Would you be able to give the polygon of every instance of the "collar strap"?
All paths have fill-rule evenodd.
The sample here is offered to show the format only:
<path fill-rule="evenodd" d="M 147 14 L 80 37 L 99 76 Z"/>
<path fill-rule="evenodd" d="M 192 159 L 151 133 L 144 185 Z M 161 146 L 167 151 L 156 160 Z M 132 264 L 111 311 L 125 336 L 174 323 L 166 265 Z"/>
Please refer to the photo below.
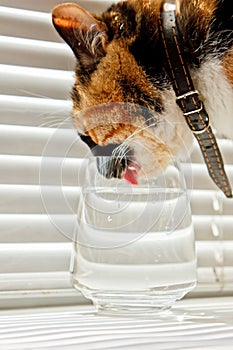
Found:
<path fill-rule="evenodd" d="M 182 41 L 177 28 L 175 14 L 168 5 L 168 11 L 164 6 L 159 22 L 160 32 L 166 57 L 168 73 L 169 73 L 177 99 L 176 101 L 182 111 L 188 125 L 198 142 L 206 164 L 210 176 L 215 183 L 224 193 L 228 198 L 232 197 L 232 190 L 228 178 L 224 169 L 224 165 L 218 145 L 209 123 L 209 118 L 202 101 L 200 100 L 198 91 L 194 87 L 187 65 L 184 58 Z"/>

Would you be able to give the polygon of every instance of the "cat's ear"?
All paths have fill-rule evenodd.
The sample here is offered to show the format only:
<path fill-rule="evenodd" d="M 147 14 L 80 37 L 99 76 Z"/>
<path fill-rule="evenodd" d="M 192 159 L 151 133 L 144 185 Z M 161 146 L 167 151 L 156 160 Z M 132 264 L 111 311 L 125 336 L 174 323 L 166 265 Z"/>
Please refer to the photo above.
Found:
<path fill-rule="evenodd" d="M 99 60 L 99 59 L 105 55 L 105 50 L 107 42 L 107 37 L 105 24 L 96 19 L 88 12 L 76 4 L 70 3 L 64 3 L 55 7 L 52 12 L 52 18 L 54 26 L 59 34 L 67 43 L 71 48 L 83 67 L 87 69 L 92 69 Z"/>

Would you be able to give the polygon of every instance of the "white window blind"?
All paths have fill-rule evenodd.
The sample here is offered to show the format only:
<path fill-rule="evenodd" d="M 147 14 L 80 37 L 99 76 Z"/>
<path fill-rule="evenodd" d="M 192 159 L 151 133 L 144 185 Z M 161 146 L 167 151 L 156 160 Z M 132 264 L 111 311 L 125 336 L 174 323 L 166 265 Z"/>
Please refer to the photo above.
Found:
<path fill-rule="evenodd" d="M 0 15 L 0 306 L 7 307 L 26 304 L 30 305 L 68 303 L 76 303 L 84 300 L 70 287 L 69 270 L 72 242 L 70 234 L 72 230 L 78 203 L 79 169 L 88 148 L 78 138 L 70 117 L 71 105 L 69 94 L 74 78 L 73 70 L 74 62 L 72 52 L 60 39 L 53 28 L 50 17 L 51 10 L 58 1 L 52 0 L 40 2 L 29 0 L 17 2 L 13 0 L 1 0 Z M 198 285 L 190 296 L 207 295 L 233 295 L 233 200 L 225 199 L 209 178 L 198 147 L 195 146 L 191 159 L 193 164 L 183 164 L 187 182 L 192 189 L 191 194 L 191 203 L 195 228 L 198 263 Z M 219 140 L 226 164 L 226 169 L 233 184 L 233 142 L 225 140 Z M 77 2 L 92 12 L 100 12 L 113 1 L 92 1 L 84 0 Z"/>

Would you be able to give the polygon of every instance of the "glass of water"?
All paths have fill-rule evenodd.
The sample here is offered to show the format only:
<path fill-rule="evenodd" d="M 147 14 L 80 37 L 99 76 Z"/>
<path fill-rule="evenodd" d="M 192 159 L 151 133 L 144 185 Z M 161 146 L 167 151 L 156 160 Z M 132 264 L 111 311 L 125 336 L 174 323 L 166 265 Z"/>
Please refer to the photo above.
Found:
<path fill-rule="evenodd" d="M 98 312 L 123 315 L 140 315 L 151 314 L 169 308 L 177 301 L 193 289 L 196 283 L 196 260 L 194 244 L 194 235 L 189 201 L 182 172 L 177 164 L 171 164 L 163 171 L 152 177 L 143 176 L 136 182 L 131 183 L 125 179 L 111 178 L 106 172 L 113 157 L 92 157 L 84 161 L 80 203 L 77 217 L 78 227 L 74 245 L 74 252 L 72 268 L 72 280 L 74 287 L 81 291 L 85 297 L 92 300 Z"/>

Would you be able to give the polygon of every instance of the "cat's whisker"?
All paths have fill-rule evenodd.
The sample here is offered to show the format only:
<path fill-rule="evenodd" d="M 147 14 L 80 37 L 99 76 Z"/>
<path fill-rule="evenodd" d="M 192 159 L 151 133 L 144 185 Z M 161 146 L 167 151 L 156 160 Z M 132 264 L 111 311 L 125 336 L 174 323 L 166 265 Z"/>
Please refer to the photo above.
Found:
<path fill-rule="evenodd" d="M 128 145 L 126 145 L 125 141 L 113 150 L 112 155 L 115 157 L 120 157 L 118 158 L 123 159 L 125 157 L 128 150 Z"/>
<path fill-rule="evenodd" d="M 59 122 L 57 121 L 61 122 L 61 119 L 58 119 L 54 117 L 52 118 L 43 118 L 44 120 L 45 121 L 38 126 L 46 126 L 52 124 L 50 123 Z"/>
<path fill-rule="evenodd" d="M 142 124 L 142 126 L 145 125 L 145 127 L 141 127 L 137 129 L 126 139 L 117 147 L 114 150 L 112 154 L 115 156 L 116 155 L 120 155 L 122 153 L 124 157 L 125 152 L 125 149 L 128 149 L 129 147 L 129 142 L 128 142 L 130 138 L 134 137 L 138 133 L 141 131 L 146 129 L 152 126 L 157 124 L 157 121 L 154 120 L 154 117 L 152 117 L 148 119 Z M 154 123 L 150 123 L 150 125 L 146 125 L 151 121 L 154 121 Z M 120 150 L 121 152 L 118 151 Z"/>
<path fill-rule="evenodd" d="M 42 98 L 45 99 L 51 99 L 51 97 L 39 94 L 33 93 L 31 91 L 20 89 L 20 93 L 21 92 L 27 95 L 27 96 L 36 97 Z"/>
<path fill-rule="evenodd" d="M 49 116 L 50 117 L 46 118 L 47 117 L 43 118 L 44 120 L 49 122 L 58 121 L 62 123 L 62 122 L 65 123 L 69 124 L 69 121 L 71 120 L 67 120 L 67 118 L 62 117 L 64 116 Z"/>
<path fill-rule="evenodd" d="M 54 113 L 49 113 L 51 114 L 47 113 L 45 114 L 40 114 L 39 116 L 47 120 L 53 119 L 56 118 L 64 119 L 64 118 L 63 116 L 59 116 Z"/>
<path fill-rule="evenodd" d="M 70 125 L 67 123 L 62 119 L 53 119 L 51 120 L 50 120 L 40 124 L 39 127 L 57 127 L 62 125 L 63 127 L 68 126 Z"/>
<path fill-rule="evenodd" d="M 66 115 L 58 115 L 55 110 L 54 112 L 48 113 L 41 113 L 37 115 L 39 117 L 44 120 L 44 124 L 46 124 L 46 122 L 50 123 L 48 122 L 58 121 L 63 124 L 67 125 L 71 127 L 73 127 L 73 119 L 70 117 Z M 60 112 L 59 110 L 58 113 Z"/>
<path fill-rule="evenodd" d="M 154 118 L 152 117 L 148 119 L 141 125 L 141 126 L 136 129 L 135 130 L 131 135 L 130 134 L 126 140 L 129 140 L 136 136 L 138 133 L 151 127 L 152 126 L 156 125 L 157 123 L 156 119 L 155 121 Z M 148 123 L 151 119 L 152 121 L 154 120 L 154 123 L 153 123 L 149 125 L 148 124 Z"/>
<path fill-rule="evenodd" d="M 45 127 L 47 126 L 49 127 L 55 123 L 56 123 L 60 126 L 65 126 L 69 127 L 73 126 L 72 122 L 72 118 L 62 115 L 57 115 L 56 112 L 52 112 L 52 113 L 41 114 L 37 115 L 45 121 L 39 125 L 37 126 L 41 127 Z"/>
<path fill-rule="evenodd" d="M 119 162 L 121 163 L 123 159 L 127 160 L 127 154 L 129 151 L 129 147 L 127 143 L 125 141 L 115 149 L 113 153 L 114 156 L 118 158 L 115 158 L 115 165 L 119 176 L 119 173 L 120 169 L 118 168 Z"/>
<path fill-rule="evenodd" d="M 56 121 L 60 121 L 65 120 L 60 118 L 59 118 L 55 116 L 42 116 L 42 119 L 45 121 L 41 124 L 39 125 L 46 125 L 50 123 L 52 123 Z"/>

